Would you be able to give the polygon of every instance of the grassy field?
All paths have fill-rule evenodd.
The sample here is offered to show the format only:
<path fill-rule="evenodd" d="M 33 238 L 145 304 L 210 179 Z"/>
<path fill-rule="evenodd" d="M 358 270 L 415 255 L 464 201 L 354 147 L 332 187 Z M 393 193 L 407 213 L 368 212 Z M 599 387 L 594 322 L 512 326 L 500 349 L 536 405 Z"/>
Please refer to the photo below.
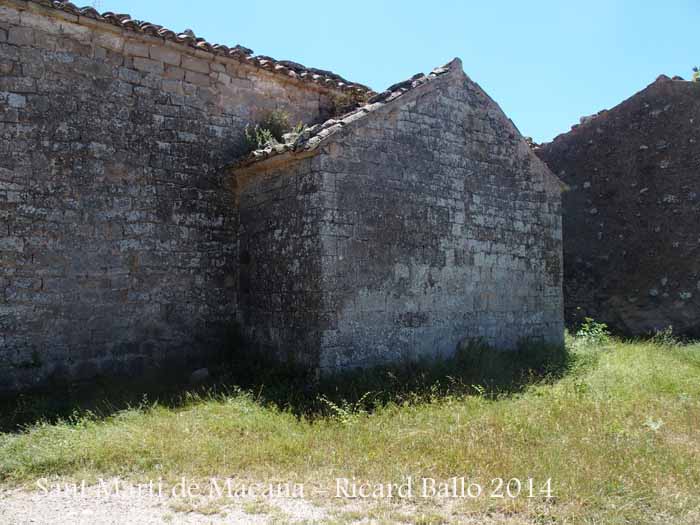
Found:
<path fill-rule="evenodd" d="M 667 337 L 647 342 L 624 342 L 597 336 L 568 338 L 566 359 L 550 370 L 538 366 L 536 374 L 511 374 L 507 383 L 487 380 L 476 386 L 460 368 L 474 363 L 448 363 L 452 378 L 438 381 L 428 373 L 412 383 L 387 370 L 377 384 L 385 384 L 365 396 L 357 387 L 314 396 L 315 402 L 281 405 L 275 388 L 252 390 L 185 395 L 179 404 L 167 406 L 151 400 L 107 416 L 82 411 L 62 420 L 36 423 L 19 431 L 0 434 L 0 481 L 6 486 L 30 483 L 41 477 L 58 476 L 67 480 L 112 475 L 135 481 L 160 478 L 173 483 L 182 475 L 204 479 L 214 476 L 263 481 L 293 481 L 333 489 L 337 477 L 372 483 L 404 482 L 407 476 L 442 480 L 462 475 L 482 484 L 486 492 L 482 497 L 450 500 L 449 509 L 430 498 L 411 501 L 411 509 L 418 509 L 426 522 L 458 522 L 466 516 L 504 515 L 528 523 L 700 523 L 700 344 L 680 344 Z M 534 497 L 490 498 L 493 478 L 535 480 Z M 392 500 L 371 508 L 381 521 L 400 521 L 401 502 Z M 551 478 L 552 499 L 538 490 Z M 338 523 L 352 522 L 353 516 L 340 514 Z"/>

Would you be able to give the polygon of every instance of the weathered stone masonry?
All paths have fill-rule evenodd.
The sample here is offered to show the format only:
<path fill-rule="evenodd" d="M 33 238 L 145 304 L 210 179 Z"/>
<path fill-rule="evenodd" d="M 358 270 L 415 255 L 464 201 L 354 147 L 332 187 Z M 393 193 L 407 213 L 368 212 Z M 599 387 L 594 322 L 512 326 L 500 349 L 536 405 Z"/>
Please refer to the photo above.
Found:
<path fill-rule="evenodd" d="M 139 373 L 158 364 L 201 358 L 221 347 L 224 328 L 236 318 L 238 290 L 237 211 L 220 167 L 237 157 L 242 128 L 264 110 L 285 109 L 293 119 L 308 122 L 329 116 L 334 97 L 356 88 L 338 77 L 291 63 L 286 66 L 265 57 L 251 58 L 246 49 L 213 47 L 207 43 L 117 15 L 98 17 L 92 9 L 78 11 L 69 4 L 47 7 L 45 2 L 0 0 L 0 391 L 26 388 L 53 380 L 88 378 L 98 374 Z"/>
<path fill-rule="evenodd" d="M 514 347 L 522 338 L 562 343 L 560 185 L 497 106 L 462 70 L 459 61 L 396 85 L 377 95 L 334 74 L 251 54 L 246 48 L 212 45 L 187 33 L 177 34 L 159 26 L 62 2 L 0 0 L 0 393 L 100 375 L 140 374 L 164 367 L 187 371 L 226 347 L 226 332 L 235 321 L 255 348 L 285 361 L 324 371 L 453 352 L 461 341 L 482 336 L 495 346 Z M 243 127 L 273 108 L 311 125 L 292 143 L 271 147 L 240 160 Z M 374 95 L 366 105 L 331 120 L 342 105 Z"/>
<path fill-rule="evenodd" d="M 661 76 L 646 88 L 614 107 L 584 119 L 569 132 L 538 148 L 537 153 L 570 188 L 563 196 L 565 319 L 574 331 L 586 316 L 606 323 L 617 333 L 629 336 L 647 336 L 670 327 L 676 335 L 700 339 L 700 197 L 698 188 L 700 179 L 700 84 Z"/>
<path fill-rule="evenodd" d="M 462 340 L 479 337 L 498 347 L 511 348 L 527 338 L 561 345 L 563 336 L 561 280 L 561 185 L 530 149 L 496 104 L 464 74 L 457 59 L 447 67 L 398 85 L 359 110 L 311 129 L 294 143 L 262 150 L 232 166 L 241 205 L 241 250 L 245 250 L 241 307 L 250 336 L 269 352 L 291 352 L 308 364 L 328 370 L 453 353 Z M 265 227 L 256 220 L 262 210 L 271 212 Z M 298 330 L 304 337 L 294 338 L 286 326 Z"/>

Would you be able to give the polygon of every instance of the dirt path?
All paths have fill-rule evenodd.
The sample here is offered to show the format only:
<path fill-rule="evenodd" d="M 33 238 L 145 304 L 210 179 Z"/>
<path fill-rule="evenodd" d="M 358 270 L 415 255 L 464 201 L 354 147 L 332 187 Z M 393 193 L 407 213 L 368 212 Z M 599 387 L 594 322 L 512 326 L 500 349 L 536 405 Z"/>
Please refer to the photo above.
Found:
<path fill-rule="evenodd" d="M 95 486 L 81 491 L 52 488 L 48 491 L 20 489 L 0 489 L 0 525 L 158 525 L 283 524 L 291 523 L 320 524 L 333 523 L 339 525 L 383 523 L 446 523 L 520 525 L 529 523 L 518 518 L 495 515 L 485 516 L 458 516 L 446 505 L 436 506 L 429 511 L 419 510 L 409 505 L 378 505 L 374 502 L 352 501 L 339 506 L 337 502 L 312 501 L 308 499 L 268 497 L 264 499 L 244 498 L 233 501 L 228 499 L 213 499 L 187 500 L 180 498 L 123 492 L 106 494 Z"/>
<path fill-rule="evenodd" d="M 264 502 L 248 500 L 225 504 L 215 501 L 206 501 L 194 503 L 179 499 L 121 494 L 103 495 L 90 490 L 86 495 L 69 491 L 51 491 L 47 493 L 17 489 L 0 493 L 0 525 L 94 525 L 169 525 L 238 524 L 245 523 L 256 524 L 306 522 L 324 523 L 328 517 L 324 510 L 304 500 L 292 499 L 272 499 Z"/>

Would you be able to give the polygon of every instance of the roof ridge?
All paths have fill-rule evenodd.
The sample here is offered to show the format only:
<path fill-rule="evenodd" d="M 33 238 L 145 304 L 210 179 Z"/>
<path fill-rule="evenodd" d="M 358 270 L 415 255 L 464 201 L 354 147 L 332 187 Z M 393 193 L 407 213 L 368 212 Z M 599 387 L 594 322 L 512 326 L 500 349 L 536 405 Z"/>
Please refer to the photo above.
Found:
<path fill-rule="evenodd" d="M 461 69 L 461 62 L 458 58 L 443 66 L 435 68 L 427 76 L 420 72 L 407 79 L 392 85 L 384 91 L 373 96 L 364 104 L 340 116 L 332 117 L 324 122 L 306 128 L 299 134 L 289 133 L 285 135 L 291 140 L 281 144 L 271 144 L 264 148 L 255 150 L 234 162 L 230 167 L 245 167 L 268 158 L 288 152 L 292 153 L 296 152 L 311 151 L 317 149 L 322 142 L 332 135 L 340 131 L 347 125 L 360 119 L 392 102 L 419 87 L 457 68 Z"/>
<path fill-rule="evenodd" d="M 162 26 L 145 21 L 131 18 L 129 14 L 120 14 L 109 11 L 101 14 L 93 7 L 84 7 L 80 8 L 68 1 L 48 0 L 26 0 L 26 1 L 74 15 L 108 23 L 123 29 L 156 37 L 216 55 L 234 59 L 246 64 L 294 79 L 319 85 L 331 89 L 359 94 L 374 93 L 368 86 L 352 82 L 333 72 L 304 66 L 295 62 L 284 60 L 279 60 L 263 55 L 253 56 L 253 50 L 240 45 L 236 45 L 232 47 L 220 44 L 211 44 L 204 39 L 196 37 L 191 28 L 178 33 Z"/>

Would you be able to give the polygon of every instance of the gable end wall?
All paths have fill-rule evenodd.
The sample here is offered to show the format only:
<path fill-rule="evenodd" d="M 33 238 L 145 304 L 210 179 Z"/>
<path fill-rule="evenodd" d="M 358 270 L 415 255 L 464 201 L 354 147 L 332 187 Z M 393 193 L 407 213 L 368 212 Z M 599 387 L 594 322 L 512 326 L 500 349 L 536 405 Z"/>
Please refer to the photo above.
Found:
<path fill-rule="evenodd" d="M 464 339 L 481 338 L 498 348 L 514 348 L 524 340 L 563 344 L 561 273 L 561 218 L 560 189 L 551 173 L 530 151 L 525 142 L 495 103 L 459 70 L 433 82 L 367 118 L 364 124 L 333 139 L 312 162 L 324 180 L 324 219 L 321 225 L 324 292 L 322 309 L 329 322 L 322 335 L 320 365 L 324 371 L 439 355 L 450 356 Z"/>

